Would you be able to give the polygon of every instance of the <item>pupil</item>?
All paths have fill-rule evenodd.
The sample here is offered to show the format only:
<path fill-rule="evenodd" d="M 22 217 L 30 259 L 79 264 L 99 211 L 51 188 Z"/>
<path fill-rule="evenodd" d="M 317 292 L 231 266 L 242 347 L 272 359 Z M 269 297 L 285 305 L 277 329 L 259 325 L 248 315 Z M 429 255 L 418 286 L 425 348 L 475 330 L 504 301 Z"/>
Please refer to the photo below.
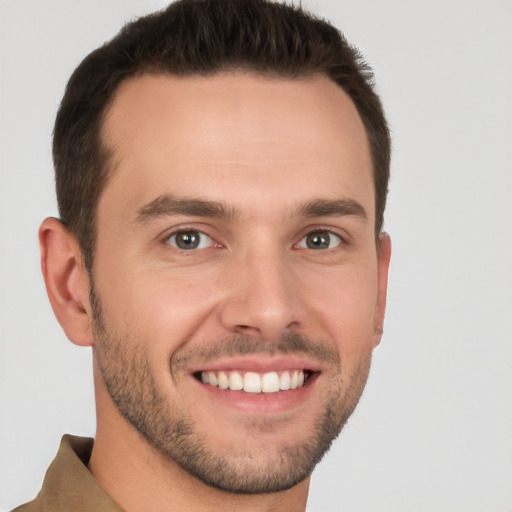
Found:
<path fill-rule="evenodd" d="M 188 249 L 193 249 L 198 247 L 199 243 L 199 237 L 197 233 L 191 232 L 184 232 L 176 235 L 176 242 L 179 248 L 187 250 Z"/>
<path fill-rule="evenodd" d="M 307 244 L 309 248 L 314 249 L 326 249 L 329 247 L 330 239 L 329 235 L 327 233 L 323 234 L 313 233 L 307 236 Z"/>

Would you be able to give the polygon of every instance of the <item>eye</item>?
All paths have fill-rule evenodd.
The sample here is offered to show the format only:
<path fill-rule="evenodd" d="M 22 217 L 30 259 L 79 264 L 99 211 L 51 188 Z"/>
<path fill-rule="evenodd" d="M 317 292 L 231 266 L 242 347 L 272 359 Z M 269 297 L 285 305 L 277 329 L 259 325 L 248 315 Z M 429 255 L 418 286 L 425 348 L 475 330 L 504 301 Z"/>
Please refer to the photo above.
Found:
<path fill-rule="evenodd" d="M 307 234 L 299 243 L 299 247 L 308 249 L 317 250 L 326 250 L 333 249 L 338 246 L 342 243 L 342 239 L 337 235 L 333 233 L 326 230 L 319 230 Z"/>
<path fill-rule="evenodd" d="M 204 249 L 212 245 L 213 241 L 210 237 L 201 231 L 193 230 L 185 230 L 174 233 L 167 238 L 166 243 L 181 250 L 187 251 L 200 249 Z"/>

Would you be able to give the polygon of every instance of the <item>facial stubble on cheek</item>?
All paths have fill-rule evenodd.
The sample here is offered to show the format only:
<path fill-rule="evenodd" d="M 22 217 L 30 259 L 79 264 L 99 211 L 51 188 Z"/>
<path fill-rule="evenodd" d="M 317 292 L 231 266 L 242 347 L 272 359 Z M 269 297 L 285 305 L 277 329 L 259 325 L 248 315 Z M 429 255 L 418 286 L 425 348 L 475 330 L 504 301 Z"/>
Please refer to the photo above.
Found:
<path fill-rule="evenodd" d="M 323 411 L 314 422 L 304 421 L 305 426 L 312 425 L 301 441 L 293 445 L 282 446 L 277 452 L 264 449 L 265 431 L 271 432 L 279 428 L 270 418 L 262 422 L 254 421 L 252 426 L 240 425 L 262 440 L 259 445 L 249 446 L 245 443 L 235 452 L 220 448 L 204 433 L 208 426 L 202 425 L 200 429 L 191 416 L 191 411 L 180 406 L 158 388 L 151 366 L 139 340 L 130 339 L 128 334 L 114 334 L 104 317 L 100 300 L 92 284 L 90 295 L 94 318 L 93 327 L 95 339 L 94 357 L 108 393 L 120 413 L 135 430 L 163 456 L 206 484 L 230 493 L 258 494 L 276 492 L 288 489 L 308 477 L 340 432 L 356 405 L 363 390 L 369 370 L 371 353 L 350 377 L 343 376 L 338 354 L 334 354 L 338 361 L 329 377 L 329 390 L 323 400 Z M 279 341 L 282 351 L 295 351 L 298 345 L 309 346 L 307 339 L 301 335 L 293 341 Z M 253 341 L 247 340 L 242 349 L 242 340 L 228 342 L 229 351 L 249 353 L 257 349 L 251 348 Z"/>

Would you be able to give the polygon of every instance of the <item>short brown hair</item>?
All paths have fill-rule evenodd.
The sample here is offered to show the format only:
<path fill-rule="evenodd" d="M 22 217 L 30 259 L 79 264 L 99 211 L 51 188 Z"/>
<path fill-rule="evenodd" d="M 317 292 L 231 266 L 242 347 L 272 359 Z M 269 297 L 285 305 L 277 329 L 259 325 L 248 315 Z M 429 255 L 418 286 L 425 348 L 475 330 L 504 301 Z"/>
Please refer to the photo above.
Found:
<path fill-rule="evenodd" d="M 102 122 L 119 84 L 127 78 L 147 73 L 185 75 L 211 75 L 222 71 L 247 70 L 266 75 L 293 79 L 319 73 L 326 75 L 342 87 L 355 104 L 366 130 L 373 160 L 376 214 L 375 235 L 381 232 L 389 178 L 390 156 L 390 135 L 380 100 L 374 90 L 373 75 L 359 53 L 336 28 L 302 9 L 269 0 L 179 0 L 161 11 L 138 19 L 126 25 L 113 39 L 91 53 L 82 61 L 69 80 L 55 123 L 53 147 L 58 205 L 62 221 L 77 238 L 84 256 L 86 267 L 91 271 L 96 233 L 96 211 L 100 195 L 109 177 L 109 153 L 101 139 Z"/>

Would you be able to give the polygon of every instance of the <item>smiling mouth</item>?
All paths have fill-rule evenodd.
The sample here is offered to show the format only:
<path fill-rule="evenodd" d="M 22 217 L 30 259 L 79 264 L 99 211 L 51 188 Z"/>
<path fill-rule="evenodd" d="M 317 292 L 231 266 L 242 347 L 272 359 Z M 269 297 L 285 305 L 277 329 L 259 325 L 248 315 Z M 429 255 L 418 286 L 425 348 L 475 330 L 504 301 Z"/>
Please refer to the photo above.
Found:
<path fill-rule="evenodd" d="M 281 391 L 288 391 L 297 389 L 303 387 L 314 373 L 304 369 L 296 369 L 277 372 L 260 373 L 248 371 L 203 371 L 197 372 L 193 375 L 204 384 L 219 388 L 223 390 L 239 391 L 243 391 L 247 393 L 275 393 Z"/>

